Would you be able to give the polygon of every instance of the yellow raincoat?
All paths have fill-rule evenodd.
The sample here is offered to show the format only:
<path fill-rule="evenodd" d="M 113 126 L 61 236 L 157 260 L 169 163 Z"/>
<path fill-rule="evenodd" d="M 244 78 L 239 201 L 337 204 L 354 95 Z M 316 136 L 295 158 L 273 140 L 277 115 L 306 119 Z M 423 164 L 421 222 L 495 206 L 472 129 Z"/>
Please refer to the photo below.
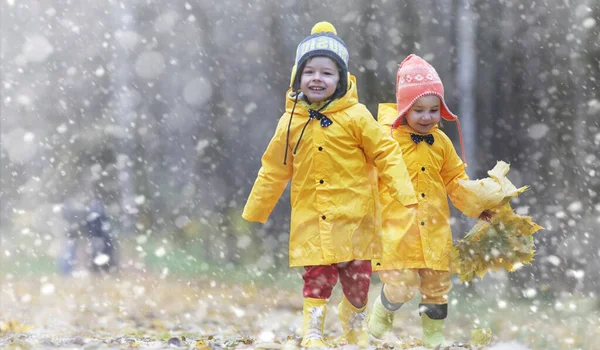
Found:
<path fill-rule="evenodd" d="M 384 183 L 379 185 L 382 213 L 384 255 L 382 259 L 373 261 L 373 268 L 377 271 L 384 270 L 421 268 L 448 271 L 452 244 L 452 236 L 449 221 L 450 216 L 448 197 L 452 200 L 453 204 L 467 216 L 478 217 L 481 213 L 473 210 L 466 199 L 464 189 L 459 186 L 459 179 L 468 180 L 464 164 L 457 154 L 451 141 L 445 133 L 436 126 L 429 132 L 434 136 L 433 146 L 421 141 L 418 145 L 411 140 L 410 133 L 419 134 L 407 125 L 402 125 L 393 131 L 393 137 L 399 144 L 419 201 L 415 219 L 415 213 L 402 207 L 390 198 L 389 191 Z M 381 128 L 389 134 L 393 122 L 397 116 L 396 104 L 379 104 L 378 118 Z"/>
<path fill-rule="evenodd" d="M 307 103 L 300 99 L 295 107 L 291 124 L 288 143 L 286 142 L 288 126 L 295 99 L 287 92 L 286 109 L 262 158 L 262 164 L 242 215 L 248 221 L 265 223 L 291 178 L 291 216 L 289 254 L 290 266 L 326 265 L 353 260 L 371 260 L 376 257 L 381 257 L 381 222 L 376 180 L 373 163 L 383 182 L 390 188 L 388 192 L 400 207 L 417 203 L 417 199 L 398 145 L 387 133 L 383 133 L 367 108 L 358 102 L 355 77 L 351 76 L 348 92 L 321 112 L 333 121 L 332 125 L 323 128 L 316 118 L 308 122 L 297 151 L 293 153 L 303 128 L 309 119 Z M 286 146 L 288 148 L 287 165 L 283 164 Z"/>

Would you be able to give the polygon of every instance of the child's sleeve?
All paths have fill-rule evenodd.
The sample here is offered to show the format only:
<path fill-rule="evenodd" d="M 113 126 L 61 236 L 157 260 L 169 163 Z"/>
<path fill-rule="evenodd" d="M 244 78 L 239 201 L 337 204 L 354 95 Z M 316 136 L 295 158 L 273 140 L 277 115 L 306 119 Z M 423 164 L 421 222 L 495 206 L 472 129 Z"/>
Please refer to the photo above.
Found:
<path fill-rule="evenodd" d="M 401 149 L 397 142 L 389 135 L 382 131 L 377 123 L 367 110 L 367 117 L 360 118 L 358 136 L 360 144 L 367 157 L 375 164 L 381 180 L 389 189 L 390 195 L 405 206 L 417 204 L 418 202 L 406 165 L 403 158 Z"/>
<path fill-rule="evenodd" d="M 466 166 L 456 152 L 452 143 L 447 136 L 444 140 L 444 162 L 441 171 L 441 175 L 448 195 L 453 205 L 467 216 L 475 218 L 479 216 L 482 213 L 472 204 L 477 202 L 462 186 L 459 186 L 459 180 L 470 180 L 465 170 Z"/>
<path fill-rule="evenodd" d="M 293 155 L 291 151 L 287 153 L 286 165 L 282 163 L 284 162 L 285 151 L 288 146 L 286 141 L 287 123 L 290 119 L 281 118 L 274 135 L 261 159 L 262 164 L 244 209 L 242 217 L 248 221 L 265 223 L 276 204 L 281 196 L 293 174 Z"/>

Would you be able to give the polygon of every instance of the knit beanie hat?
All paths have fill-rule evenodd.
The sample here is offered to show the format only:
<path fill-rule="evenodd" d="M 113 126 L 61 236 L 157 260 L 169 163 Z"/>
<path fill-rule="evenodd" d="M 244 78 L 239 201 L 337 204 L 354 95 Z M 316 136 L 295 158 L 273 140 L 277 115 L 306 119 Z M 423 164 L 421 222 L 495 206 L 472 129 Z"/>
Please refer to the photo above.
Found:
<path fill-rule="evenodd" d="M 397 73 L 396 98 L 397 102 L 398 117 L 393 124 L 394 129 L 399 126 L 404 116 L 417 100 L 426 95 L 435 95 L 439 97 L 441 101 L 440 113 L 441 117 L 447 120 L 454 121 L 458 120 L 457 116 L 450 111 L 445 102 L 444 97 L 444 87 L 434 67 L 417 55 L 411 54 L 400 64 Z"/>
<path fill-rule="evenodd" d="M 349 54 L 344 42 L 337 35 L 335 27 L 330 22 L 319 22 L 313 26 L 310 36 L 306 37 L 298 46 L 296 52 L 295 64 L 292 70 L 290 85 L 294 91 L 300 90 L 300 83 L 302 71 L 306 63 L 310 58 L 318 56 L 324 56 L 333 60 L 337 65 L 340 72 L 339 90 L 336 90 L 336 94 L 342 95 L 347 91 L 349 79 L 348 66 Z"/>
<path fill-rule="evenodd" d="M 439 97 L 441 102 L 440 111 L 440 116 L 444 119 L 450 121 L 455 121 L 457 124 L 462 152 L 463 161 L 466 163 L 460 123 L 457 116 L 450 111 L 445 102 L 444 97 L 444 88 L 442 82 L 433 66 L 417 55 L 411 54 L 401 63 L 398 69 L 397 74 L 396 96 L 398 115 L 391 128 L 396 128 L 400 126 L 405 115 L 412 106 L 422 97 L 428 95 L 435 95 Z"/>

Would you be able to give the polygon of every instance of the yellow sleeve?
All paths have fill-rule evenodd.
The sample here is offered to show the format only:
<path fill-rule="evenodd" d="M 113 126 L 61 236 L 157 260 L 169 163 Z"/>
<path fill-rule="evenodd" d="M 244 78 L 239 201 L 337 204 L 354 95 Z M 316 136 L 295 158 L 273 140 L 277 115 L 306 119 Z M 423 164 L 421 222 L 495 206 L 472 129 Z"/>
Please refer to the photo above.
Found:
<path fill-rule="evenodd" d="M 242 217 L 248 221 L 265 223 L 276 204 L 281 196 L 293 174 L 293 155 L 291 151 L 288 151 L 286 165 L 283 164 L 284 160 L 285 151 L 288 146 L 286 141 L 287 127 L 289 120 L 289 115 L 285 114 L 280 120 L 274 135 L 261 159 L 262 164 L 244 209 Z"/>
<path fill-rule="evenodd" d="M 374 163 L 381 180 L 389 189 L 390 195 L 405 206 L 419 203 L 418 202 L 406 165 L 403 158 L 401 149 L 397 142 L 388 134 L 383 131 L 365 107 L 365 113 L 358 118 L 358 126 L 360 130 L 357 134 L 360 144 L 367 157 Z"/>
<path fill-rule="evenodd" d="M 476 202 L 470 192 L 465 190 L 462 186 L 459 185 L 459 180 L 470 180 L 465 170 L 465 165 L 456 152 L 452 143 L 449 138 L 445 137 L 444 140 L 444 162 L 441 171 L 441 173 L 447 193 L 453 205 L 467 216 L 475 218 L 479 216 L 482 212 L 478 206 L 472 205 Z"/>

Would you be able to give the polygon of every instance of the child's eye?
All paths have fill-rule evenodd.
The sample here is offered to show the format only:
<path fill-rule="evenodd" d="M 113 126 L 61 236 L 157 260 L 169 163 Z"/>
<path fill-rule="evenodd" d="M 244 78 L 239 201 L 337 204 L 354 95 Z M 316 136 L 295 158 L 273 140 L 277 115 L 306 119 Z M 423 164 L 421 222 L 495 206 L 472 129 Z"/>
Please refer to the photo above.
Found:
<path fill-rule="evenodd" d="M 414 109 L 413 111 L 417 113 L 420 113 L 424 111 L 420 109 L 419 109 Z"/>

